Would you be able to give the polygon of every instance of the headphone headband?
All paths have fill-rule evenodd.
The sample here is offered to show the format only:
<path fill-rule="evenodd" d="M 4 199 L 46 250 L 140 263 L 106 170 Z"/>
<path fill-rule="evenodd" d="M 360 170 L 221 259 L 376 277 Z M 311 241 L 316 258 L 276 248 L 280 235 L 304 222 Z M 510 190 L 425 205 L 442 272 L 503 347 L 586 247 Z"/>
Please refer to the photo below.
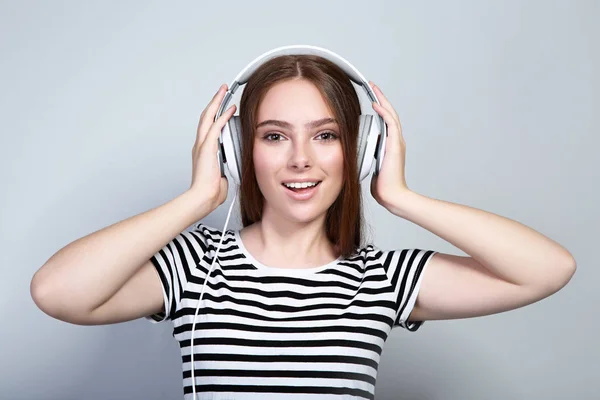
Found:
<path fill-rule="evenodd" d="M 344 71 L 355 83 L 360 84 L 365 81 L 360 72 L 345 59 L 329 50 L 315 46 L 305 45 L 291 45 L 273 49 L 264 53 L 255 59 L 244 68 L 235 79 L 240 85 L 245 84 L 250 77 L 260 65 L 273 58 L 284 55 L 314 55 L 322 57 L 334 63 L 344 70 Z"/>
<path fill-rule="evenodd" d="M 342 69 L 351 80 L 362 87 L 365 91 L 371 102 L 375 102 L 381 105 L 368 83 L 361 73 L 349 62 L 338 54 L 324 48 L 310 45 L 290 45 L 273 49 L 264 53 L 253 60 L 235 77 L 226 94 L 215 116 L 215 121 L 225 110 L 232 96 L 240 85 L 244 85 L 255 71 L 264 63 L 274 58 L 284 55 L 316 55 L 324 58 L 332 62 Z M 387 136 L 387 127 L 381 116 L 377 115 L 381 131 L 383 135 Z"/>

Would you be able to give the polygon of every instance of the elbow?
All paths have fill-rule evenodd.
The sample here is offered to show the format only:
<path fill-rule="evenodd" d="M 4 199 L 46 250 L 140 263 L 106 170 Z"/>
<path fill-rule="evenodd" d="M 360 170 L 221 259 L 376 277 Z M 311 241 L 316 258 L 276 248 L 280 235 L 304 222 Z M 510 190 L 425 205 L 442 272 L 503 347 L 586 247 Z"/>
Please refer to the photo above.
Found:
<path fill-rule="evenodd" d="M 57 289 L 57 285 L 45 278 L 43 271 L 37 271 L 32 278 L 30 284 L 30 295 L 33 301 L 38 308 L 47 315 L 53 318 L 61 321 L 80 325 L 84 321 L 81 317 L 82 313 L 71 306 L 77 302 L 67 300 L 68 294 L 60 294 L 61 290 Z"/>
<path fill-rule="evenodd" d="M 50 316 L 55 317 L 51 306 L 50 294 L 50 290 L 49 285 L 45 283 L 42 274 L 38 270 L 32 278 L 30 284 L 30 295 L 33 301 L 38 308 L 46 314 Z"/>
<path fill-rule="evenodd" d="M 577 269 L 577 265 L 575 260 L 573 257 L 569 257 L 571 258 L 565 264 L 564 270 L 562 274 L 562 286 L 560 287 L 563 287 L 571 280 L 575 273 Z"/>
<path fill-rule="evenodd" d="M 533 297 L 540 299 L 550 296 L 564 288 L 570 281 L 575 273 L 577 268 L 575 260 L 568 254 L 561 262 L 557 262 L 552 265 L 542 269 L 542 270 L 536 278 L 531 280 L 527 285 L 532 294 Z"/>
<path fill-rule="evenodd" d="M 45 278 L 44 280 L 43 272 L 39 271 L 34 274 L 34 275 L 30 283 L 30 296 L 37 307 L 47 315 L 54 318 L 60 319 L 58 309 L 58 302 L 51 284 Z"/>
<path fill-rule="evenodd" d="M 570 281 L 574 275 L 577 269 L 577 267 L 575 259 L 569 256 L 569 258 L 564 262 L 556 267 L 551 275 L 551 279 L 548 279 L 547 285 L 547 290 L 552 294 L 560 290 L 566 286 Z"/>

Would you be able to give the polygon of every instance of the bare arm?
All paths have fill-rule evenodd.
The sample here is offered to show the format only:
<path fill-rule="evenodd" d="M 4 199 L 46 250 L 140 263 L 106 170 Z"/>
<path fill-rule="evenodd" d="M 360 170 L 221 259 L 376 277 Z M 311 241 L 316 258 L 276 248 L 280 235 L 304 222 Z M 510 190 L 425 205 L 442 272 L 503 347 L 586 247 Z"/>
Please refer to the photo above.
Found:
<path fill-rule="evenodd" d="M 83 325 L 121 322 L 160 312 L 163 308 L 162 286 L 158 275 L 149 259 L 189 226 L 207 215 L 226 200 L 228 187 L 227 179 L 221 175 L 217 158 L 218 140 L 221 131 L 236 109 L 235 105 L 230 107 L 216 119 L 216 112 L 227 90 L 227 85 L 222 85 L 201 115 L 192 152 L 192 183 L 190 189 L 174 199 L 156 208 L 109 226 L 70 243 L 55 254 L 36 272 L 31 282 L 30 291 L 35 304 L 47 314 L 61 320 Z"/>
<path fill-rule="evenodd" d="M 188 190 L 181 195 L 158 207 L 109 226 L 72 242 L 53 255 L 34 275 L 30 287 L 32 297 L 39 308 L 47 314 L 60 320 L 83 325 L 120 322 L 139 318 L 163 310 L 162 290 L 158 276 L 149 259 L 172 239 L 189 226 L 209 214 L 216 207 L 196 191 Z"/>

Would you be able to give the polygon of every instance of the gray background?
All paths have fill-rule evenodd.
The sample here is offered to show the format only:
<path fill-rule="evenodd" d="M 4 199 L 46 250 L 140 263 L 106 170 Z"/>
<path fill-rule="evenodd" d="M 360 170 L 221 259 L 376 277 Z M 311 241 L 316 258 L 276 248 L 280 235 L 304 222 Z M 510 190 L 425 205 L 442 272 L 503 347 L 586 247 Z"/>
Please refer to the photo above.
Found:
<path fill-rule="evenodd" d="M 564 245 L 576 258 L 579 270 L 567 286 L 553 296 L 518 310 L 480 318 L 427 322 L 416 335 L 396 328 L 386 344 L 377 384 L 377 399 L 599 399 L 598 285 L 600 272 L 594 250 L 598 248 L 598 189 L 599 175 L 597 118 L 599 107 L 600 3 L 593 1 L 428 1 L 176 2 L 141 1 L 85 2 L 0 2 L 0 108 L 2 115 L 0 143 L 0 266 L 0 313 L 2 320 L 0 399 L 181 399 L 180 348 L 171 336 L 172 323 L 154 325 L 142 320 L 107 326 L 76 326 L 52 319 L 37 309 L 30 297 L 29 282 L 34 272 L 55 252 L 78 237 L 167 202 L 190 187 L 192 149 L 199 115 L 221 83 L 228 83 L 249 62 L 263 52 L 282 45 L 309 44 L 330 48 L 353 63 L 365 76 L 380 85 L 401 117 L 407 147 L 406 174 L 409 187 L 420 194 L 487 210 L 524 223 Z M 363 189 L 374 242 L 382 248 L 427 248 L 464 255 L 460 250 L 420 227 L 390 214 L 371 198 L 366 185 Z M 221 229 L 232 198 L 232 190 L 228 200 L 204 221 Z M 229 226 L 239 227 L 236 211 Z"/>

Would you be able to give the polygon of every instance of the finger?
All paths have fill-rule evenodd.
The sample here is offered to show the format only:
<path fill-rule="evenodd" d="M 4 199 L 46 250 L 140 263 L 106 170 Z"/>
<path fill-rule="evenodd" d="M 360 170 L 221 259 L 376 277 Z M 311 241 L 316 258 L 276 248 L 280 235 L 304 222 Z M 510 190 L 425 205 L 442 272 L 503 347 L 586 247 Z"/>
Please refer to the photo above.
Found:
<path fill-rule="evenodd" d="M 369 83 L 375 93 L 377 98 L 383 107 L 384 107 L 388 110 L 389 110 L 392 115 L 397 121 L 398 125 L 400 125 L 400 119 L 394 108 L 378 86 L 376 85 L 371 81 L 369 81 Z"/>
<path fill-rule="evenodd" d="M 201 147 L 205 147 L 204 143 L 212 150 L 216 151 L 218 148 L 218 139 L 221 132 L 223 128 L 227 122 L 233 115 L 237 107 L 233 104 L 219 116 L 219 117 L 211 126 L 206 136 L 205 141 Z"/>
<path fill-rule="evenodd" d="M 218 149 L 218 138 L 224 126 L 228 119 L 232 117 L 236 109 L 236 105 L 233 104 L 221 114 L 221 115 L 211 126 L 204 138 L 202 143 L 198 143 L 193 147 L 192 154 L 194 158 L 197 158 L 199 153 L 202 153 L 205 148 L 210 148 L 212 153 Z"/>
<path fill-rule="evenodd" d="M 217 91 L 213 96 L 211 100 L 207 106 L 203 111 L 201 115 L 201 117 L 202 117 L 207 114 L 207 110 L 209 110 L 211 105 L 215 103 L 223 92 L 223 91 L 227 89 L 227 85 L 226 84 L 222 84 Z"/>
<path fill-rule="evenodd" d="M 394 108 L 378 86 L 373 83 L 373 87 L 374 91 L 382 106 L 386 108 L 390 113 L 397 121 L 398 125 L 400 125 L 400 119 Z"/>
<path fill-rule="evenodd" d="M 390 131 L 398 132 L 401 140 L 404 140 L 402 136 L 401 126 L 400 126 L 398 121 L 394 117 L 390 111 L 374 101 L 372 104 L 374 110 L 380 114 L 383 118 L 388 127 L 388 135 L 390 135 Z M 396 133 L 392 133 L 393 136 Z"/>
<path fill-rule="evenodd" d="M 199 137 L 203 140 L 211 126 L 214 121 L 214 117 L 227 91 L 227 84 L 222 84 L 209 103 L 202 113 L 201 118 L 199 122 L 198 129 Z"/>
<path fill-rule="evenodd" d="M 214 121 L 214 117 L 224 97 L 227 90 L 227 84 L 222 84 L 216 93 L 202 113 L 198 124 L 197 133 L 197 143 L 200 147 L 203 141 L 210 127 Z"/>

